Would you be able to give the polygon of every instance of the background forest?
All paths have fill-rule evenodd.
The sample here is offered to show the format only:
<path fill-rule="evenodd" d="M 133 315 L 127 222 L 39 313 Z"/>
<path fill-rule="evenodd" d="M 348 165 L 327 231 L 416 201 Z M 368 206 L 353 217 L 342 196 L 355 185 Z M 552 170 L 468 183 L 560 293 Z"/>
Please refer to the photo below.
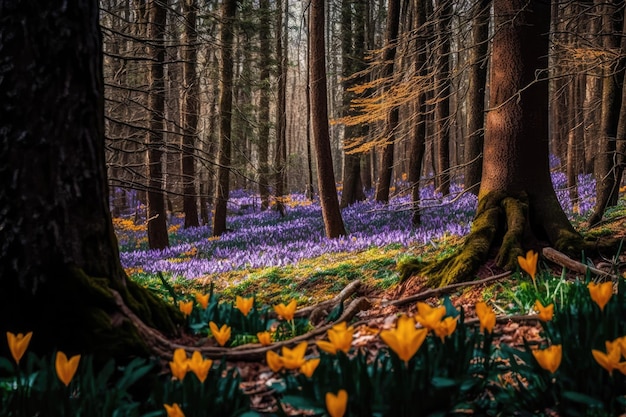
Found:
<path fill-rule="evenodd" d="M 308 103 L 308 6 L 305 2 L 195 1 L 145 2 L 147 1 L 102 1 L 101 23 L 104 36 L 106 99 L 107 162 L 114 215 L 134 210 L 139 203 L 148 205 L 150 248 L 168 247 L 165 211 L 185 213 L 185 227 L 210 223 L 218 236 L 227 228 L 225 204 L 231 190 L 243 189 L 260 194 L 260 209 L 276 206 L 282 213 L 282 196 L 296 192 L 311 196 L 317 192 L 317 168 L 310 133 L 310 107 Z M 325 26 L 330 142 L 335 183 L 339 184 L 342 208 L 363 199 L 371 189 L 377 202 L 431 184 L 446 197 L 454 180 L 476 195 L 481 174 L 484 113 L 488 109 L 490 40 L 493 33 L 489 1 L 345 1 L 327 3 Z M 577 207 L 579 174 L 594 174 L 599 198 L 590 223 L 599 222 L 606 207 L 615 204 L 624 166 L 626 108 L 621 104 L 624 69 L 623 2 L 552 1 L 549 66 L 536 74 L 537 80 L 549 78 L 550 150 L 560 163 L 552 168 L 566 174 L 570 198 Z"/>

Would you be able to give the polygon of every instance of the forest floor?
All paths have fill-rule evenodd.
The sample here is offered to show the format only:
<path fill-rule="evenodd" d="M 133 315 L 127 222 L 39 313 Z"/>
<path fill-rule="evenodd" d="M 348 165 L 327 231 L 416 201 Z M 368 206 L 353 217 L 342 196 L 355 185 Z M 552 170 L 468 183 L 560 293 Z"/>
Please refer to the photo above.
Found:
<path fill-rule="evenodd" d="M 309 307 L 336 296 L 353 281 L 358 280 L 361 284 L 349 298 L 366 297 L 370 306 L 355 314 L 352 320 L 356 329 L 353 347 L 374 351 L 382 345 L 377 335 L 383 329 L 391 328 L 399 314 L 414 315 L 417 299 L 437 306 L 446 295 L 457 309 L 463 308 L 466 322 L 476 321 L 474 306 L 477 301 L 489 301 L 499 318 L 495 330 L 496 344 L 503 343 L 522 349 L 525 340 L 532 343 L 542 340 L 540 323 L 529 309 L 529 305 L 519 300 L 518 290 L 522 282 L 529 283 L 530 279 L 517 271 L 508 274 L 489 261 L 479 270 L 475 280 L 439 290 L 428 289 L 424 284 L 425 278 L 411 279 L 410 284 L 399 283 L 396 268 L 397 261 L 407 255 L 422 255 L 426 259 L 436 259 L 452 252 L 462 244 L 463 238 L 451 236 L 438 243 L 408 249 L 391 246 L 382 250 L 372 249 L 357 253 L 326 254 L 318 259 L 305 260 L 292 267 L 233 272 L 182 284 L 176 290 L 191 292 L 204 289 L 212 282 L 215 291 L 229 298 L 240 292 L 240 284 L 246 280 L 245 293 L 256 295 L 263 302 L 270 303 L 284 299 L 286 294 L 298 298 L 300 307 Z M 233 361 L 241 375 L 245 392 L 250 395 L 253 409 L 262 413 L 276 412 L 277 403 L 269 384 L 278 377 L 268 367 L 264 360 Z M 618 213 L 595 229 L 584 229 L 584 225 L 579 225 L 584 234 L 626 239 L 626 214 Z M 586 260 L 599 267 L 618 268 L 619 274 L 626 277 L 626 255 L 613 259 L 614 253 Z M 562 277 L 563 267 L 541 259 L 539 269 L 551 271 L 550 276 L 568 279 L 584 279 L 584 275 L 569 271 Z M 314 341 L 323 338 L 325 334 L 316 334 L 307 339 L 311 348 L 316 349 Z M 288 415 L 303 415 L 301 411 L 285 410 Z M 195 344 L 206 342 L 196 338 Z"/>

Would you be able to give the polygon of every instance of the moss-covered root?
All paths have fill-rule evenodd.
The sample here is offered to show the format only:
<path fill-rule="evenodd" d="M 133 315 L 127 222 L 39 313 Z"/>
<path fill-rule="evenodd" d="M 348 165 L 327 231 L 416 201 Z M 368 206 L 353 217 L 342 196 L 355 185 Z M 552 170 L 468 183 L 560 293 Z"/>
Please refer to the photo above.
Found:
<path fill-rule="evenodd" d="M 494 193 L 484 197 L 480 202 L 470 233 L 467 237 L 463 246 L 460 251 L 443 260 L 424 264 L 413 260 L 405 261 L 399 265 L 401 279 L 405 280 L 412 275 L 417 274 L 428 277 L 426 285 L 439 287 L 448 285 L 452 283 L 470 279 L 480 266 L 488 257 L 490 248 L 498 230 L 503 212 L 500 202 L 504 196 L 500 193 Z"/>
<path fill-rule="evenodd" d="M 501 206 L 503 207 L 507 224 L 506 232 L 503 237 L 501 245 L 495 260 L 496 264 L 500 267 L 506 270 L 511 270 L 515 268 L 517 264 L 517 257 L 523 254 L 522 243 L 524 236 L 528 215 L 528 202 L 526 196 L 524 195 L 519 198 L 507 197 L 502 200 Z"/>

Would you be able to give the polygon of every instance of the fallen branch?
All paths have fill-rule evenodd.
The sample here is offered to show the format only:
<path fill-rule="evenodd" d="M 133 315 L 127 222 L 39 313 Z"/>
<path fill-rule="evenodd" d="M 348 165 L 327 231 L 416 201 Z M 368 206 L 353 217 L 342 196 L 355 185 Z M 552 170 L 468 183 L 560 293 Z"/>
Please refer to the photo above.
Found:
<path fill-rule="evenodd" d="M 572 271 L 584 274 L 588 271 L 595 275 L 596 275 L 613 279 L 617 279 L 618 277 L 610 273 L 579 262 L 572 259 L 563 253 L 556 250 L 556 249 L 549 247 L 545 247 L 542 251 L 543 256 L 547 259 L 555 263 Z"/>
<path fill-rule="evenodd" d="M 460 288 L 484 284 L 504 278 L 512 274 L 512 272 L 508 271 L 507 272 L 478 280 L 471 281 L 452 284 L 439 288 L 427 290 L 418 294 L 411 296 L 383 303 L 383 306 L 399 306 L 433 297 L 436 297 L 453 291 Z"/>

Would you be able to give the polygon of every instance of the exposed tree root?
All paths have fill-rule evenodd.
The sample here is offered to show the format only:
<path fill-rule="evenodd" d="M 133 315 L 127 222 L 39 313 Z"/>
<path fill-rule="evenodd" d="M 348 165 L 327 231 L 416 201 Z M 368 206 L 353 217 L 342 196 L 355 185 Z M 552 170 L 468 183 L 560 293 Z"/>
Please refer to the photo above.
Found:
<path fill-rule="evenodd" d="M 415 259 L 410 259 L 398 264 L 402 283 L 414 274 L 427 277 L 427 285 L 433 287 L 444 287 L 453 283 L 471 280 L 478 269 L 489 257 L 492 251 L 497 249 L 495 256 L 495 264 L 505 270 L 514 270 L 517 265 L 517 257 L 530 248 L 538 249 L 543 246 L 551 245 L 558 250 L 570 255 L 579 255 L 583 250 L 587 253 L 596 253 L 599 249 L 615 248 L 617 242 L 610 240 L 602 242 L 588 241 L 575 231 L 564 214 L 556 198 L 547 198 L 541 201 L 529 202 L 528 194 L 508 195 L 503 192 L 490 192 L 480 199 L 471 230 L 462 248 L 448 258 L 428 263 L 423 263 Z"/>

